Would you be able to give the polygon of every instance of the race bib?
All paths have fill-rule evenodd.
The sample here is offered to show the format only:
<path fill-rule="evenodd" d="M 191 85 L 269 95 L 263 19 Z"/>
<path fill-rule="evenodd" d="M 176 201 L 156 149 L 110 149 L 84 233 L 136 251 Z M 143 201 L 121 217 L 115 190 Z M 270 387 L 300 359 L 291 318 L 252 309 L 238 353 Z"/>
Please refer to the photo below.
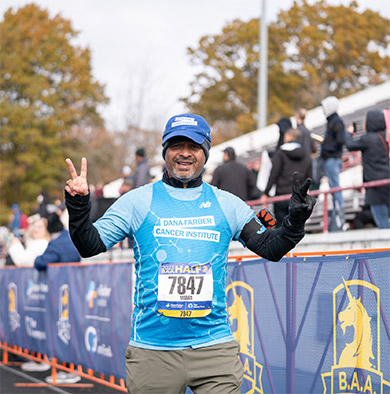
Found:
<path fill-rule="evenodd" d="M 213 276 L 211 263 L 202 264 L 166 263 L 161 263 L 159 267 L 158 288 L 158 311 L 166 316 L 184 318 L 203 317 L 209 314 L 211 311 L 213 295 Z"/>

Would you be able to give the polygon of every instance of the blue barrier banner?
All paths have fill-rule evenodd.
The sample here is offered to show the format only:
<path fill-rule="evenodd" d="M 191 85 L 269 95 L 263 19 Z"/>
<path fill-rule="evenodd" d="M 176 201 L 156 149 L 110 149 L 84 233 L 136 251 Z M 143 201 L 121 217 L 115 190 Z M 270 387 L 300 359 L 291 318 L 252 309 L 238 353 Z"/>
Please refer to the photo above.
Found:
<path fill-rule="evenodd" d="M 47 320 L 46 318 L 48 294 L 49 288 L 46 275 L 39 272 L 33 268 L 22 268 L 18 269 L 6 269 L 1 271 L 0 280 L 0 293 L 1 304 L 0 321 L 0 338 L 1 338 L 14 345 L 26 347 L 30 350 L 46 354 L 49 350 L 47 346 Z"/>
<path fill-rule="evenodd" d="M 270 262 L 260 259 L 228 263 L 228 275 L 226 285 L 227 308 L 233 336 L 240 342 L 240 357 L 244 367 L 244 378 L 241 393 L 289 393 L 334 393 L 384 394 L 390 392 L 390 251 L 381 252 L 331 256 L 283 258 L 280 262 Z M 0 269 L 0 340 L 47 354 L 62 361 L 73 362 L 103 373 L 125 378 L 125 353 L 131 330 L 132 264 L 68 265 L 50 266 L 46 274 L 39 274 L 32 269 Z"/>
<path fill-rule="evenodd" d="M 232 263 L 228 265 L 227 297 L 229 318 L 234 336 L 239 340 L 241 357 L 244 367 L 244 380 L 241 393 L 390 393 L 390 251 L 344 256 L 327 256 L 304 258 L 285 258 L 276 263 L 259 260 Z"/>
<path fill-rule="evenodd" d="M 130 338 L 131 328 L 131 306 L 132 298 L 131 265 L 127 264 L 102 265 L 58 266 L 51 266 L 48 272 L 48 277 L 51 295 L 48 309 L 49 319 L 52 323 L 49 340 L 50 355 L 65 360 L 89 367 L 97 371 L 125 378 L 125 351 Z"/>
<path fill-rule="evenodd" d="M 132 294 L 132 267 L 130 263 L 124 264 L 73 265 L 51 265 L 46 272 L 40 273 L 32 268 L 0 269 L 1 308 L 0 313 L 0 340 L 54 357 L 60 360 L 74 363 L 107 374 L 125 378 L 125 352 L 130 338 L 131 328 Z"/>

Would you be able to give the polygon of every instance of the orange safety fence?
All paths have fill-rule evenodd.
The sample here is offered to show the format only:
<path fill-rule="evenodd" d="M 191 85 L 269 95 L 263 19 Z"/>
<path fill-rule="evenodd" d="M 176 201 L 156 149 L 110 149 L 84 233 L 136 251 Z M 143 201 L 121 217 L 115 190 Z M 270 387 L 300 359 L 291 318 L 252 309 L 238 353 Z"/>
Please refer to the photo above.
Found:
<path fill-rule="evenodd" d="M 12 364 L 9 360 L 9 353 L 37 362 L 49 364 L 52 367 L 51 374 L 53 380 L 53 384 L 45 383 L 34 383 L 18 384 L 18 386 L 41 387 L 45 387 L 54 385 L 64 387 L 91 387 L 91 384 L 85 383 L 56 383 L 57 370 L 60 370 L 78 375 L 80 377 L 123 392 L 127 392 L 124 379 L 119 379 L 112 375 L 107 377 L 103 373 L 99 374 L 91 369 L 84 368 L 80 365 L 75 366 L 72 362 L 67 368 L 66 362 L 60 362 L 55 358 L 49 358 L 45 355 L 39 353 L 31 352 L 27 349 L 8 344 L 4 342 L 0 342 L 0 347 L 3 351 L 2 363 L 5 365 Z"/>

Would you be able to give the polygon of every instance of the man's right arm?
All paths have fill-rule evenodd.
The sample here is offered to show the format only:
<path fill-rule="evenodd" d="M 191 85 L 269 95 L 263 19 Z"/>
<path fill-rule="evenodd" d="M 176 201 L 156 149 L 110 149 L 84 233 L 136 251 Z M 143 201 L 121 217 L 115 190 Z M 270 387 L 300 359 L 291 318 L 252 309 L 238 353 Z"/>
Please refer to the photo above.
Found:
<path fill-rule="evenodd" d="M 91 203 L 90 200 L 90 194 L 84 196 L 78 195 L 72 196 L 65 190 L 65 201 L 69 216 L 69 230 L 71 238 L 73 242 L 80 254 L 84 258 L 93 256 L 106 251 L 107 249 L 105 245 L 101 239 L 97 230 L 94 226 L 90 218 Z"/>

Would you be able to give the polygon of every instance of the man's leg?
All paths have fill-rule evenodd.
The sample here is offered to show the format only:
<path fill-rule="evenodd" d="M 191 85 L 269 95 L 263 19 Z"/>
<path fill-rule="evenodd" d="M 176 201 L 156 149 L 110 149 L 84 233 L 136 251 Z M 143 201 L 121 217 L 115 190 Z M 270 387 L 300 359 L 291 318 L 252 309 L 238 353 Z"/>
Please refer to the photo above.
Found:
<path fill-rule="evenodd" d="M 381 229 L 390 228 L 389 212 L 389 208 L 386 204 L 382 204 L 380 205 L 370 205 L 370 209 L 377 227 Z"/>
<path fill-rule="evenodd" d="M 184 357 L 187 368 L 188 385 L 195 394 L 239 394 L 241 388 L 243 377 L 243 367 L 239 357 L 239 345 L 237 341 L 230 342 L 196 349 L 183 350 L 185 357 Z"/>
<path fill-rule="evenodd" d="M 126 380 L 128 392 L 132 394 L 184 394 L 186 389 L 185 366 L 183 360 L 182 351 L 164 351 L 144 349 L 131 346 L 128 346 L 126 353 Z"/>
<path fill-rule="evenodd" d="M 339 179 L 339 175 L 341 171 L 342 162 L 341 159 L 330 158 L 325 160 L 324 167 L 326 176 L 327 176 L 330 188 L 340 187 Z M 337 227 L 342 227 L 344 223 L 344 219 L 343 202 L 342 192 L 341 191 L 332 194 L 333 200 L 334 213 L 336 214 L 335 219 L 338 217 L 340 221 L 337 225 Z"/>

